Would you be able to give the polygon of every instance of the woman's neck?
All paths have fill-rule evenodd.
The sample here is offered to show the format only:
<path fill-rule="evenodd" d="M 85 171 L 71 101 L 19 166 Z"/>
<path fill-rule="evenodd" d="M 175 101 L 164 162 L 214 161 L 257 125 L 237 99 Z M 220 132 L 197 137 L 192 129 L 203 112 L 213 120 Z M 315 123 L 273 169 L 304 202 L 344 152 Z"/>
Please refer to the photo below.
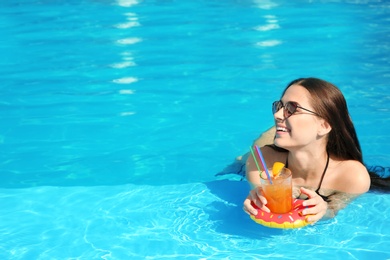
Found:
<path fill-rule="evenodd" d="M 328 155 L 325 149 L 319 151 L 290 151 L 288 155 L 288 167 L 293 173 L 293 177 L 297 178 L 301 178 L 304 180 L 316 179 L 322 175 L 323 170 L 326 165 Z"/>

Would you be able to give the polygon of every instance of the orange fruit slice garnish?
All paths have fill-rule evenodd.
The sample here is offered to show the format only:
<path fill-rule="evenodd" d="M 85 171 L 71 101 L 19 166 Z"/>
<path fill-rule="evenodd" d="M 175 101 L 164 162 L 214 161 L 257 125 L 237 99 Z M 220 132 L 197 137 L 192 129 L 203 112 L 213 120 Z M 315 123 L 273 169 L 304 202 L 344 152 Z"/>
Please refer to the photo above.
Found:
<path fill-rule="evenodd" d="M 285 166 L 285 164 L 281 162 L 275 162 L 273 165 L 272 171 L 273 177 L 277 177 Z"/>

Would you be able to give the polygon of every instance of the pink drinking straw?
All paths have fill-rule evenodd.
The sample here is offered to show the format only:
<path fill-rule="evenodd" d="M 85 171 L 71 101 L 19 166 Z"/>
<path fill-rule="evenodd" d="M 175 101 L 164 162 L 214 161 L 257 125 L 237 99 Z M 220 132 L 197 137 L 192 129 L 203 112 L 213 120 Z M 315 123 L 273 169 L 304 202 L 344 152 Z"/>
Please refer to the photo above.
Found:
<path fill-rule="evenodd" d="M 265 172 L 270 183 L 273 184 L 267 167 L 265 161 L 261 152 L 261 151 L 257 145 L 255 145 L 256 150 L 258 155 L 260 159 L 261 164 Z"/>

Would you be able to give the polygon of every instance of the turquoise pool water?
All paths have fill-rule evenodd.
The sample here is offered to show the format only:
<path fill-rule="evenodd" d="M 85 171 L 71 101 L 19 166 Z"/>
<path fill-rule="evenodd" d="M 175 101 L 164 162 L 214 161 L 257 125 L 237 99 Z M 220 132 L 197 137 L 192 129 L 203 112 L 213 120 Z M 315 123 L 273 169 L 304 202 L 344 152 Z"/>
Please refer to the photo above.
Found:
<path fill-rule="evenodd" d="M 0 171 L 2 178 L 0 185 L 0 258 L 5 259 L 219 259 L 296 259 L 298 254 L 315 259 L 390 259 L 390 228 L 386 221 L 390 216 L 390 198 L 388 194 L 371 192 L 354 201 L 334 219 L 296 230 L 274 230 L 255 224 L 241 209 L 249 186 L 235 174 L 215 176 L 239 155 L 245 153 L 253 140 L 272 124 L 271 103 L 278 98 L 285 85 L 297 77 L 314 76 L 326 79 L 338 85 L 345 95 L 359 135 L 367 165 L 389 166 L 389 80 L 390 4 L 385 1 L 233 1 L 39 0 L 1 1 L 0 30 L 2 38 L 0 45 L 0 115 L 2 119 L 0 130 Z"/>

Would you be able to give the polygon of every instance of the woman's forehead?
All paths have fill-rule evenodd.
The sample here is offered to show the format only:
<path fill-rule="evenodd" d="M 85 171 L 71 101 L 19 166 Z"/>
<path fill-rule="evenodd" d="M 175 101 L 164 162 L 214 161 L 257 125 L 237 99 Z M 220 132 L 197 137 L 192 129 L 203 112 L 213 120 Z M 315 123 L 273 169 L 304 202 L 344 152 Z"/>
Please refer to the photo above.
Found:
<path fill-rule="evenodd" d="M 299 103 L 302 104 L 307 104 L 311 103 L 309 101 L 311 98 L 310 94 L 308 90 L 302 86 L 298 85 L 290 85 L 292 86 L 288 87 L 284 94 L 282 98 L 283 103 L 290 101 L 294 101 Z"/>

